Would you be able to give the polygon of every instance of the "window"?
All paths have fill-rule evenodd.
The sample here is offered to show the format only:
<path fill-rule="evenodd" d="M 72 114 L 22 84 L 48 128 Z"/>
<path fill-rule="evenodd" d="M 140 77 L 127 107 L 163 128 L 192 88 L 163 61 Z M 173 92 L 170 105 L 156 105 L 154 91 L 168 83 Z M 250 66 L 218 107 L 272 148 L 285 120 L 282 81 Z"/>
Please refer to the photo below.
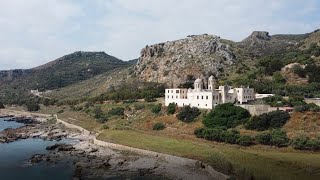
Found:
<path fill-rule="evenodd" d="M 184 107 L 184 102 L 183 105 Z"/>
<path fill-rule="evenodd" d="M 201 96 L 201 99 L 203 99 L 203 96 Z"/>
<path fill-rule="evenodd" d="M 172 99 L 174 99 L 174 96 L 172 96 Z"/>
<path fill-rule="evenodd" d="M 169 96 L 166 97 L 169 99 Z"/>
<path fill-rule="evenodd" d="M 207 104 L 204 105 L 207 106 Z"/>
<path fill-rule="evenodd" d="M 199 107 L 199 104 L 198 105 Z"/>
<path fill-rule="evenodd" d="M 178 96 L 176 96 L 176 99 L 178 99 Z"/>
<path fill-rule="evenodd" d="M 169 93 L 169 89 L 167 92 Z"/>
<path fill-rule="evenodd" d="M 171 90 L 171 93 L 173 93 L 173 90 Z"/>
<path fill-rule="evenodd" d="M 199 96 L 197 96 L 197 99 L 199 99 Z"/>
<path fill-rule="evenodd" d="M 176 93 L 179 93 L 179 90 L 176 90 Z"/>
<path fill-rule="evenodd" d="M 206 96 L 206 99 L 208 99 L 208 96 Z"/>

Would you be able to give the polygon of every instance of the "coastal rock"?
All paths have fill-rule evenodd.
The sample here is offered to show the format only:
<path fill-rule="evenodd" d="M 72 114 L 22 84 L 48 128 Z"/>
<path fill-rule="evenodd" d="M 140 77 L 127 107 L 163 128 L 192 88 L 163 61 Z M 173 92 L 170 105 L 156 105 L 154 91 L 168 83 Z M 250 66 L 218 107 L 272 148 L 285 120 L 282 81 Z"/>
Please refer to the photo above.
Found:
<path fill-rule="evenodd" d="M 50 146 L 46 147 L 46 150 L 50 150 L 50 151 L 54 150 L 61 151 L 71 151 L 75 149 L 72 145 L 68 144 L 57 144 Z"/>

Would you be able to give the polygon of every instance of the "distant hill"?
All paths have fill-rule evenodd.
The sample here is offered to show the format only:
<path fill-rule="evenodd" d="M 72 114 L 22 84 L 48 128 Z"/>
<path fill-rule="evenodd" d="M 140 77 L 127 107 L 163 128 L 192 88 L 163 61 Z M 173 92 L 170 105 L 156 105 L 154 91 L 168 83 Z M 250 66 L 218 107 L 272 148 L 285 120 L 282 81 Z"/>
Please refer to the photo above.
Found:
<path fill-rule="evenodd" d="M 63 87 L 88 79 L 105 72 L 119 68 L 128 67 L 130 63 L 121 60 L 107 54 L 103 52 L 74 52 L 76 53 L 69 54 L 41 66 L 26 70 L 20 70 L 0 71 L 0 87 L 6 86 L 17 87 L 22 87 L 25 89 L 44 89 L 48 90 L 55 89 Z"/>

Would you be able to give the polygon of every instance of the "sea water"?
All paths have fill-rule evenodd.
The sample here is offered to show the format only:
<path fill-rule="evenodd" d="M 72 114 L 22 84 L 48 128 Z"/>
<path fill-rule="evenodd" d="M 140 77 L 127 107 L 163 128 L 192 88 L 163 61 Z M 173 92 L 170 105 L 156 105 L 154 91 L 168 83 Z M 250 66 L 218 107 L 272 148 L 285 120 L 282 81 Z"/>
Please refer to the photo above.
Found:
<path fill-rule="evenodd" d="M 55 164 L 47 164 L 44 162 L 38 164 L 32 165 L 27 161 L 35 154 L 47 154 L 46 147 L 58 143 L 54 141 L 47 141 L 40 139 L 34 139 L 30 138 L 28 139 L 20 140 L 10 143 L 0 144 L 0 180 L 58 180 L 67 180 L 72 179 L 74 168 L 71 162 L 67 162 Z M 1 131 L 7 128 L 18 128 L 24 125 L 19 123 L 13 122 L 8 122 L 3 120 L 5 119 L 0 119 L 0 131 Z M 65 144 L 68 140 L 64 140 L 60 142 Z"/>

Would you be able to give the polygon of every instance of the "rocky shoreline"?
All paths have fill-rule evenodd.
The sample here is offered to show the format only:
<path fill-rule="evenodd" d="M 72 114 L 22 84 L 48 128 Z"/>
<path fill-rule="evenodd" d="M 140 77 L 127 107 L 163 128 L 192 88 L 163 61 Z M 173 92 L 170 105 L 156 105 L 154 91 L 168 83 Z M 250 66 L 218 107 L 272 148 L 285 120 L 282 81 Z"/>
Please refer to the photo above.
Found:
<path fill-rule="evenodd" d="M 97 178 L 102 179 L 115 178 L 127 178 L 132 177 L 148 179 L 213 179 L 211 175 L 199 164 L 199 167 L 179 166 L 180 165 L 170 163 L 162 159 L 153 157 L 139 155 L 132 152 L 121 151 L 115 150 L 105 147 L 98 146 L 92 143 L 94 135 L 86 135 L 77 130 L 68 128 L 60 123 L 57 123 L 51 120 L 47 121 L 43 121 L 43 117 L 39 119 L 35 118 L 17 116 L 12 118 L 10 121 L 15 121 L 26 125 L 16 129 L 6 129 L 0 132 L 0 144 L 13 142 L 21 139 L 34 138 L 38 138 L 51 141 L 57 141 L 56 145 L 46 147 L 48 153 L 44 154 L 35 154 L 30 158 L 29 163 L 34 164 L 40 163 L 55 164 L 63 162 L 71 162 L 74 168 L 74 172 L 73 179 L 93 179 Z M 71 139 L 77 143 L 64 144 L 58 142 L 64 139 Z"/>

